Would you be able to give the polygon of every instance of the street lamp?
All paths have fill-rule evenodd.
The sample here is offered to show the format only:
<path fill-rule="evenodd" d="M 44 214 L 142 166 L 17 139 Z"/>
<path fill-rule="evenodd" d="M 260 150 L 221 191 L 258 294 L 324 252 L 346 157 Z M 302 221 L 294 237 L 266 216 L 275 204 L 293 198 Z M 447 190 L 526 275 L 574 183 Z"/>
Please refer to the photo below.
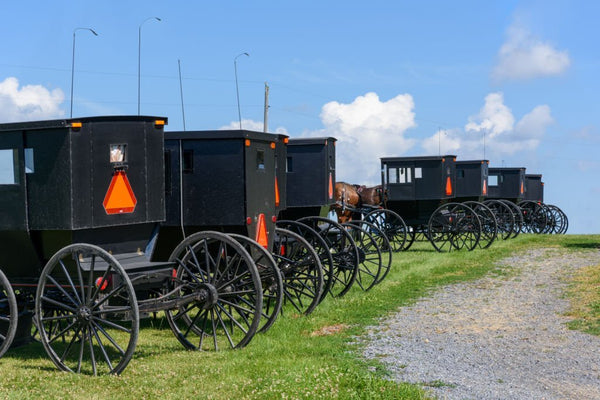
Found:
<path fill-rule="evenodd" d="M 236 89 L 237 100 L 238 114 L 240 131 L 242 129 L 241 114 L 240 108 L 239 91 L 238 85 L 237 70 L 237 58 L 243 55 L 249 57 L 249 53 L 245 52 L 238 55 L 234 58 L 234 71 L 235 73 Z"/>
<path fill-rule="evenodd" d="M 73 34 L 72 58 L 71 91 L 70 100 L 71 98 L 70 111 L 70 118 L 72 118 L 73 112 L 73 94 L 74 76 L 74 72 L 75 52 L 75 44 L 76 32 L 79 30 L 87 30 L 94 34 L 95 36 L 99 36 L 98 35 L 93 29 L 89 28 L 83 28 L 79 27 L 74 29 Z"/>
<path fill-rule="evenodd" d="M 138 115 L 140 115 L 140 102 L 141 82 L 141 30 L 144 23 L 150 20 L 162 21 L 160 18 L 156 17 L 150 17 L 145 20 L 139 25 L 138 36 Z"/>

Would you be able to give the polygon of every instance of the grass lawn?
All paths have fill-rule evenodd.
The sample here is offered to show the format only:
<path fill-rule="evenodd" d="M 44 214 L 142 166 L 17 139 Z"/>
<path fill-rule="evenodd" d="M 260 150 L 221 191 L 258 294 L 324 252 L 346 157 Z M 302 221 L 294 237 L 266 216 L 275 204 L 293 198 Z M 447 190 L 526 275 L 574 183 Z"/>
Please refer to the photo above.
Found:
<path fill-rule="evenodd" d="M 389 381 L 383 368 L 375 362 L 363 360 L 354 338 L 363 333 L 366 327 L 377 323 L 377 319 L 429 293 L 440 285 L 477 278 L 489 273 L 505 273 L 495 263 L 515 252 L 530 248 L 554 246 L 563 248 L 567 251 L 600 248 L 600 236 L 545 236 L 521 235 L 516 239 L 495 243 L 490 249 L 446 254 L 436 253 L 428 243 L 403 253 L 395 254 L 392 269 L 385 281 L 366 293 L 355 287 L 342 299 L 327 298 L 310 316 L 299 316 L 287 309 L 269 332 L 256 336 L 245 349 L 210 353 L 189 352 L 183 349 L 162 318 L 144 320 L 135 356 L 121 376 L 86 376 L 59 372 L 38 343 L 10 350 L 1 360 L 0 398 L 17 399 L 35 398 L 136 399 L 174 399 L 191 398 L 214 399 L 252 398 L 263 399 L 310 399 L 317 398 L 366 399 L 424 399 L 424 392 L 417 386 Z M 589 274 L 583 281 L 596 280 L 596 298 L 585 296 L 596 321 L 588 329 L 598 334 L 600 306 L 597 287 L 600 267 L 583 272 Z"/>

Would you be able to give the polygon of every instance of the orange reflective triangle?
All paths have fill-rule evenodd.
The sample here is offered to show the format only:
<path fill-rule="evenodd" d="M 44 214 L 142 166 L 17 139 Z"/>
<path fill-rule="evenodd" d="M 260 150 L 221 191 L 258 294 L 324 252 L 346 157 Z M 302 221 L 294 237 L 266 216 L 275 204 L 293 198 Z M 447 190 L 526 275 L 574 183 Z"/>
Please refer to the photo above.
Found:
<path fill-rule="evenodd" d="M 523 194 L 524 192 L 524 185 L 523 181 L 521 181 L 520 192 L 520 194 Z"/>
<path fill-rule="evenodd" d="M 445 194 L 448 196 L 452 195 L 452 188 L 451 179 L 449 175 L 447 178 L 445 190 Z"/>
<path fill-rule="evenodd" d="M 129 213 L 133 212 L 137 203 L 137 200 L 133 192 L 128 179 L 124 171 L 117 171 L 113 176 L 103 202 L 103 205 L 107 214 L 116 214 Z"/>
<path fill-rule="evenodd" d="M 276 175 L 275 177 L 275 206 L 278 207 L 280 203 L 280 198 L 278 186 L 278 180 Z"/>
<path fill-rule="evenodd" d="M 483 189 L 482 193 L 483 195 L 487 195 L 487 180 L 488 179 L 484 180 L 483 185 Z"/>
<path fill-rule="evenodd" d="M 263 247 L 268 249 L 268 238 L 266 224 L 264 214 L 262 214 L 262 213 L 258 215 L 257 227 L 255 241 L 259 243 Z"/>
<path fill-rule="evenodd" d="M 333 186 L 332 179 L 332 175 L 330 172 L 329 176 L 328 193 L 329 199 L 332 199 L 333 197 Z"/>

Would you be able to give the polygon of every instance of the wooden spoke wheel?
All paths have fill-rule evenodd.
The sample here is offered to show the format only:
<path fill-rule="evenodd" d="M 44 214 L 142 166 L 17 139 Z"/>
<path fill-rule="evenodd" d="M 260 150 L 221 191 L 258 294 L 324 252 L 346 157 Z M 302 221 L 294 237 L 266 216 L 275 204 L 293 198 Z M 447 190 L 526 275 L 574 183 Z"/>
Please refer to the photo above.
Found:
<path fill-rule="evenodd" d="M 409 230 L 403 219 L 396 213 L 390 210 L 382 209 L 369 212 L 363 219 L 365 221 L 373 224 L 385 233 L 394 252 L 406 250 L 413 242 L 407 243 L 407 240 L 410 241 L 409 234 Z"/>
<path fill-rule="evenodd" d="M 298 234 L 281 228 L 276 228 L 272 254 L 281 272 L 284 289 L 284 304 L 289 305 L 299 313 L 307 315 L 314 311 L 321 299 L 323 287 L 323 273 L 318 254 L 306 240 Z"/>
<path fill-rule="evenodd" d="M 535 201 L 528 200 L 517 203 L 517 205 L 521 210 L 524 220 L 522 232 L 527 233 L 533 233 L 538 234 L 543 233 L 547 230 L 548 224 L 548 212 L 544 205 Z"/>
<path fill-rule="evenodd" d="M 188 236 L 173 251 L 169 260 L 175 264 L 176 272 L 172 283 L 181 305 L 165 312 L 169 324 L 177 339 L 188 349 L 195 350 L 216 351 L 227 348 L 241 348 L 248 344 L 254 336 L 259 326 L 262 312 L 262 290 L 260 274 L 250 254 L 237 241 L 225 234 L 211 231 L 204 231 Z"/>
<path fill-rule="evenodd" d="M 350 289 L 356 279 L 358 272 L 359 253 L 356 245 L 347 231 L 338 223 L 327 218 L 319 217 L 305 217 L 298 220 L 318 232 L 321 237 L 325 240 L 332 256 L 334 264 L 334 278 L 329 293 L 335 297 L 340 297 L 346 294 Z"/>
<path fill-rule="evenodd" d="M 357 220 L 359 221 L 351 221 L 352 224 L 355 224 L 361 227 L 371 234 L 376 242 L 381 254 L 382 261 L 381 272 L 376 283 L 380 283 L 386 277 L 390 270 L 393 257 L 393 252 L 392 247 L 385 233 L 380 228 L 375 225 L 365 221 Z"/>
<path fill-rule="evenodd" d="M 326 242 L 316 231 L 307 225 L 297 221 L 285 220 L 281 220 L 276 223 L 277 227 L 291 231 L 299 234 L 311 245 L 318 255 L 323 269 L 324 279 L 324 283 L 320 302 L 324 299 L 329 292 L 334 282 L 335 274 L 335 267 L 332 255 Z"/>
<path fill-rule="evenodd" d="M 523 228 L 524 222 L 523 214 L 521 209 L 514 203 L 508 200 L 500 199 L 499 201 L 507 205 L 511 210 L 513 214 L 514 218 L 514 224 L 512 232 L 511 238 L 516 238 Z"/>
<path fill-rule="evenodd" d="M 367 231 L 364 227 L 357 224 L 349 223 L 342 224 L 350 234 L 357 246 L 359 253 L 359 263 L 358 274 L 356 278 L 356 284 L 363 290 L 368 291 L 377 283 L 382 272 L 382 256 L 378 245 L 372 234 Z"/>
<path fill-rule="evenodd" d="M 481 224 L 477 215 L 473 210 L 464 204 L 454 203 L 448 203 L 441 206 L 433 212 L 430 218 L 427 231 L 429 240 L 438 252 L 448 252 L 454 250 L 466 249 L 470 251 L 474 249 L 477 245 L 481 234 Z"/>
<path fill-rule="evenodd" d="M 557 234 L 565 234 L 568 229 L 568 219 L 566 215 L 559 207 L 552 205 L 544 205 L 547 211 L 549 223 L 548 224 L 549 226 L 544 233 Z"/>
<path fill-rule="evenodd" d="M 10 346 L 14 338 L 17 327 L 18 317 L 17 303 L 14 292 L 7 278 L 0 269 L 0 359 Z"/>
<path fill-rule="evenodd" d="M 470 207 L 477 215 L 481 223 L 481 235 L 479 241 L 478 246 L 483 249 L 490 247 L 497 237 L 498 233 L 498 225 L 493 211 L 481 202 L 467 201 L 464 204 Z"/>
<path fill-rule="evenodd" d="M 263 290 L 262 313 L 258 332 L 266 332 L 273 324 L 277 318 L 281 309 L 284 291 L 282 277 L 276 262 L 271 255 L 268 250 L 255 241 L 245 236 L 236 234 L 230 234 L 230 236 L 240 243 L 251 256 L 258 270 L 260 276 L 262 289 Z"/>
<path fill-rule="evenodd" d="M 513 232 L 515 225 L 515 219 L 514 214 L 509 206 L 504 203 L 497 200 L 486 200 L 483 204 L 487 206 L 494 214 L 496 218 L 498 230 L 498 235 L 502 240 L 506 240 L 512 237 Z"/>
<path fill-rule="evenodd" d="M 35 299 L 35 316 L 40 340 L 49 356 L 58 368 L 65 371 L 90 374 L 120 374 L 132 358 L 139 332 L 139 314 L 137 300 L 132 284 L 124 269 L 114 257 L 99 247 L 87 244 L 73 244 L 62 249 L 53 256 L 44 267 L 40 276 Z"/>

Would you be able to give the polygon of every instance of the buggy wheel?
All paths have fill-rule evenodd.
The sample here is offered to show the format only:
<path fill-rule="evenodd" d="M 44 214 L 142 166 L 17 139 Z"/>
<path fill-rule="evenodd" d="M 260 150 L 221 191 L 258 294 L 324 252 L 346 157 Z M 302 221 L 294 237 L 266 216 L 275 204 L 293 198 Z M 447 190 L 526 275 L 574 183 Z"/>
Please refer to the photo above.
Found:
<path fill-rule="evenodd" d="M 228 234 L 240 243 L 251 256 L 258 270 L 261 281 L 263 301 L 262 302 L 262 313 L 258 332 L 266 332 L 272 325 L 278 316 L 281 309 L 283 298 L 283 284 L 281 274 L 275 261 L 271 255 L 265 248 L 255 241 L 245 236 L 236 234 Z"/>
<path fill-rule="evenodd" d="M 457 203 L 447 203 L 434 211 L 430 218 L 427 231 L 429 240 L 438 252 L 446 252 L 454 250 L 466 249 L 470 251 L 477 246 L 481 232 L 481 225 L 475 212 L 467 206 Z"/>
<path fill-rule="evenodd" d="M 517 206 L 521 209 L 524 221 L 523 227 L 522 231 L 526 233 L 533 233 L 538 234 L 543 233 L 546 231 L 548 224 L 548 214 L 545 206 L 535 201 L 527 200 L 518 203 Z"/>
<path fill-rule="evenodd" d="M 175 336 L 185 348 L 192 350 L 212 350 L 216 351 L 226 348 L 241 348 L 248 344 L 255 334 L 259 326 L 262 310 L 262 293 L 261 278 L 252 258 L 240 243 L 227 235 L 219 232 L 205 231 L 188 236 L 172 251 L 169 261 L 175 263 L 176 273 L 172 283 L 180 300 L 189 299 L 176 308 L 165 311 L 166 317 Z"/>
<path fill-rule="evenodd" d="M 139 312 L 136 296 L 130 280 L 120 263 L 110 254 L 97 246 L 86 244 L 74 244 L 65 247 L 52 256 L 43 269 L 38 284 L 35 301 L 35 316 L 40 340 L 49 356 L 59 369 L 70 372 L 100 374 L 120 374 L 132 358 L 139 332 Z"/>
<path fill-rule="evenodd" d="M 404 246 L 403 250 L 405 251 L 411 248 L 415 241 L 418 233 L 417 228 L 413 226 L 409 226 L 407 232 L 407 239 Z"/>
<path fill-rule="evenodd" d="M 359 221 L 352 221 L 351 223 L 359 226 L 367 231 L 368 233 L 372 235 L 381 253 L 382 262 L 381 269 L 381 273 L 380 273 L 376 283 L 380 283 L 386 277 L 390 270 L 393 257 L 393 251 L 389 241 L 384 232 L 375 225 L 365 221 L 357 220 Z"/>
<path fill-rule="evenodd" d="M 505 240 L 509 239 L 512 235 L 515 224 L 514 219 L 514 215 L 510 207 L 504 203 L 497 200 L 486 200 L 483 204 L 487 206 L 494 214 L 496 218 L 498 230 L 498 234 L 501 239 Z"/>
<path fill-rule="evenodd" d="M 281 272 L 284 288 L 284 304 L 290 304 L 297 312 L 307 315 L 314 311 L 321 299 L 323 287 L 323 273 L 318 254 L 302 236 L 288 230 L 276 228 L 273 246 L 273 257 L 276 261 Z"/>
<path fill-rule="evenodd" d="M 477 215 L 481 223 L 481 234 L 478 245 L 481 249 L 489 248 L 497 237 L 498 227 L 495 215 L 491 209 L 482 203 L 473 201 L 466 201 L 464 204 L 470 207 Z"/>
<path fill-rule="evenodd" d="M 568 219 L 566 215 L 559 207 L 552 205 L 545 205 L 548 215 L 548 219 L 552 221 L 549 224 L 549 228 L 543 233 L 558 234 L 565 234 L 568 229 Z"/>
<path fill-rule="evenodd" d="M 372 235 L 365 229 L 357 224 L 349 223 L 341 224 L 350 234 L 357 246 L 359 254 L 359 264 L 358 273 L 356 278 L 356 282 L 361 289 L 367 291 L 373 287 L 377 283 L 382 270 L 382 258 L 380 249 Z"/>
<path fill-rule="evenodd" d="M 511 210 L 513 214 L 514 218 L 514 225 L 512 234 L 511 238 L 516 238 L 522 230 L 524 225 L 524 221 L 523 214 L 521 208 L 516 205 L 516 204 L 512 202 L 507 200 L 501 199 L 499 201 L 507 205 Z"/>
<path fill-rule="evenodd" d="M 17 303 L 14 292 L 7 278 L 0 269 L 0 359 L 10 346 L 14 338 L 17 327 L 18 317 Z"/>
<path fill-rule="evenodd" d="M 334 279 L 329 292 L 333 297 L 340 297 L 346 294 L 350 289 L 356 278 L 358 271 L 358 262 L 359 258 L 358 249 L 348 232 L 338 223 L 329 219 L 321 217 L 305 217 L 298 220 L 318 232 L 321 237 L 325 240 L 332 256 L 334 263 Z"/>
<path fill-rule="evenodd" d="M 323 269 L 324 279 L 324 283 L 320 303 L 324 299 L 329 292 L 334 281 L 335 266 L 332 255 L 326 242 L 316 231 L 307 225 L 297 221 L 285 220 L 277 221 L 276 226 L 299 234 L 310 244 L 317 253 Z"/>
<path fill-rule="evenodd" d="M 363 219 L 367 222 L 372 223 L 385 233 L 394 252 L 406 250 L 413 243 L 407 243 L 407 236 L 409 235 L 409 231 L 403 219 L 396 213 L 390 210 L 382 209 L 380 210 L 375 210 L 368 213 Z"/>

